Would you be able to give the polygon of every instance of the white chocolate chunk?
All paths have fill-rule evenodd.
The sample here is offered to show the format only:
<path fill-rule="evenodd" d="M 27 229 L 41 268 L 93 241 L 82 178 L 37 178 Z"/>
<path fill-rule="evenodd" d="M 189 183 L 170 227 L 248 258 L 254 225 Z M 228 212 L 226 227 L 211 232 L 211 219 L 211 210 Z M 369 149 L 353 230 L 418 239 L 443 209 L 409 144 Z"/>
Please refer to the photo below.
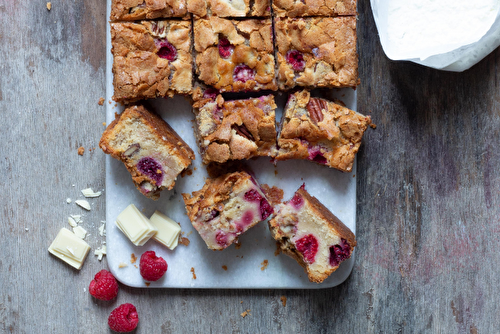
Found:
<path fill-rule="evenodd" d="M 66 200 L 67 204 L 70 204 L 72 202 L 71 198 L 67 198 Z"/>
<path fill-rule="evenodd" d="M 94 251 L 94 255 L 96 255 L 97 256 L 99 261 L 101 261 L 104 255 L 106 255 L 106 252 L 107 250 L 105 245 L 103 245 L 103 246 L 99 248 Z"/>
<path fill-rule="evenodd" d="M 180 226 L 174 221 L 159 211 L 155 211 L 155 213 L 151 216 L 150 220 L 151 224 L 159 231 L 152 238 L 172 250 L 177 246 L 179 237 L 181 230 Z"/>
<path fill-rule="evenodd" d="M 130 204 L 128 207 L 119 214 L 116 220 L 116 225 L 129 239 L 133 243 L 137 246 L 141 246 L 145 244 L 158 230 L 150 223 L 149 219 L 136 208 L 134 204 Z"/>
<path fill-rule="evenodd" d="M 74 218 L 70 216 L 69 218 L 68 216 L 68 222 L 71 227 L 76 227 L 77 225 L 77 223 Z"/>
<path fill-rule="evenodd" d="M 64 261 L 70 265 L 77 269 L 81 269 L 82 265 L 88 254 L 90 250 L 90 246 L 86 242 L 79 238 L 73 233 L 66 228 L 62 228 L 50 246 L 48 250 L 50 253 Z"/>
<path fill-rule="evenodd" d="M 89 202 L 85 200 L 76 200 L 75 203 L 81 207 L 88 211 L 92 210 L 91 209 Z"/>
<path fill-rule="evenodd" d="M 84 222 L 83 221 L 81 218 L 81 215 L 70 215 L 70 217 L 74 219 L 77 224 L 80 223 Z"/>
<path fill-rule="evenodd" d="M 92 198 L 101 196 L 101 191 L 95 192 L 91 189 L 93 188 L 87 188 L 82 190 L 81 189 L 82 194 L 86 197 L 88 198 Z"/>
<path fill-rule="evenodd" d="M 75 226 L 77 227 L 73 227 L 73 231 L 75 235 L 83 240 L 86 236 L 87 235 L 87 231 L 83 228 L 80 226 Z"/>
<path fill-rule="evenodd" d="M 99 228 L 99 235 L 102 236 L 106 236 L 105 223 L 103 223 Z"/>

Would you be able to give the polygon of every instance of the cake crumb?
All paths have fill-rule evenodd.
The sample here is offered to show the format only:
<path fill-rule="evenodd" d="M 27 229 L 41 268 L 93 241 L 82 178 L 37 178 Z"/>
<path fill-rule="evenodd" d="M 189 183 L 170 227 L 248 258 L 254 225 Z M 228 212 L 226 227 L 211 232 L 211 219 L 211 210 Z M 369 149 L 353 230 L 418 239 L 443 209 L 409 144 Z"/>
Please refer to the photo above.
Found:
<path fill-rule="evenodd" d="M 104 104 L 105 100 L 103 97 L 101 97 L 98 102 L 98 105 L 102 106 Z"/>
<path fill-rule="evenodd" d="M 186 235 L 186 236 L 190 236 L 193 232 L 194 231 L 189 231 Z"/>
<path fill-rule="evenodd" d="M 118 268 L 125 268 L 129 266 L 125 263 L 123 262 L 120 262 L 118 266 Z"/>
<path fill-rule="evenodd" d="M 150 282 L 145 282 L 145 285 L 149 287 L 150 286 Z"/>
<path fill-rule="evenodd" d="M 275 176 L 279 175 L 278 174 L 278 170 L 275 169 L 274 172 Z"/>
<path fill-rule="evenodd" d="M 194 267 L 191 267 L 190 271 L 192 274 L 192 279 L 196 280 L 197 277 L 196 276 Z"/>
<path fill-rule="evenodd" d="M 242 302 L 244 301 L 240 301 L 240 304 L 244 303 Z"/>
<path fill-rule="evenodd" d="M 276 256 L 278 256 L 281 252 L 280 246 L 277 242 L 276 246 L 277 246 L 275 251 L 274 254 Z"/>
<path fill-rule="evenodd" d="M 133 252 L 131 255 L 130 263 L 132 264 L 136 263 L 137 258 Z"/>
<path fill-rule="evenodd" d="M 287 297 L 283 295 L 283 296 L 280 297 L 280 299 L 282 303 L 283 307 L 286 307 Z"/>
<path fill-rule="evenodd" d="M 105 126 L 107 125 L 106 122 L 102 122 L 102 125 Z"/>
<path fill-rule="evenodd" d="M 78 155 L 83 156 L 83 155 L 85 151 L 84 147 L 82 146 L 78 148 Z"/>
<path fill-rule="evenodd" d="M 188 246 L 190 244 L 190 240 L 188 238 L 182 237 L 179 239 L 179 243 L 185 246 Z"/>
<path fill-rule="evenodd" d="M 235 249 L 240 249 L 242 245 L 239 241 L 236 243 L 235 244 Z"/>
<path fill-rule="evenodd" d="M 50 11 L 52 6 L 51 2 L 47 2 L 46 5 L 47 10 Z"/>
<path fill-rule="evenodd" d="M 242 315 L 240 316 L 244 318 L 248 315 L 252 315 L 250 313 L 250 309 L 248 309 L 239 315 Z"/>
<path fill-rule="evenodd" d="M 267 259 L 265 259 L 261 264 L 261 271 L 264 271 L 267 267 L 269 263 Z"/>
<path fill-rule="evenodd" d="M 222 265 L 222 269 L 226 271 L 228 270 L 228 267 L 226 265 Z"/>
<path fill-rule="evenodd" d="M 282 201 L 284 193 L 283 190 L 275 186 L 271 187 L 270 186 L 266 184 L 262 184 L 261 187 L 262 190 L 270 202 L 271 205 L 274 206 L 280 204 Z"/>
<path fill-rule="evenodd" d="M 376 129 L 377 126 L 375 125 L 377 124 L 371 123 L 370 126 L 371 128 Z"/>
<path fill-rule="evenodd" d="M 112 102 L 110 99 L 108 102 L 111 106 Z"/>
<path fill-rule="evenodd" d="M 188 168 L 188 169 L 183 170 L 180 175 L 181 175 L 182 178 L 186 176 L 187 174 L 187 176 L 191 176 L 193 172 L 192 170 Z"/>

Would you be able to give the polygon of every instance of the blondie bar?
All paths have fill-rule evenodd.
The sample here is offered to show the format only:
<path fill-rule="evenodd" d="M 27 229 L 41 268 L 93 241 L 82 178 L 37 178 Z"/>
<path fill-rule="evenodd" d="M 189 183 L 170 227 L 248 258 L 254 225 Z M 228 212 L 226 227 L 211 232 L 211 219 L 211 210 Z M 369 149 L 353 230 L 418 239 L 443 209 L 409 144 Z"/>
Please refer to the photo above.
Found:
<path fill-rule="evenodd" d="M 176 94 L 192 94 L 192 63 L 190 31 L 192 22 L 186 21 L 160 20 L 158 21 L 146 21 L 123 23 L 111 23 L 112 52 L 114 57 L 112 69 L 114 76 L 113 80 L 114 92 L 113 100 L 120 102 L 132 102 L 140 99 L 172 96 Z"/>
<path fill-rule="evenodd" d="M 273 9 L 275 17 L 299 17 L 322 16 L 332 17 L 341 15 L 342 16 L 356 16 L 356 0 L 337 0 L 333 1 L 323 0 L 273 0 Z"/>
<path fill-rule="evenodd" d="M 105 130 L 99 143 L 100 148 L 106 153 L 123 162 L 130 173 L 135 186 L 146 196 L 155 200 L 159 198 L 161 189 L 172 189 L 179 174 L 188 167 L 195 158 L 194 153 L 175 131 L 160 117 L 141 106 L 131 106 L 124 110 L 121 114 L 117 115 L 114 121 Z"/>
<path fill-rule="evenodd" d="M 186 0 L 112 0 L 110 20 L 113 21 L 130 21 L 147 19 L 168 18 L 175 17 L 182 18 L 188 16 Z"/>
<path fill-rule="evenodd" d="M 343 17 L 275 18 L 276 48 L 278 85 L 281 90 L 291 89 L 296 86 L 310 87 L 314 88 L 321 87 L 355 87 L 359 84 L 358 73 L 358 56 L 356 50 L 356 16 Z"/>
<path fill-rule="evenodd" d="M 258 20 L 254 19 L 232 20 L 211 17 L 194 21 L 194 42 L 196 54 L 196 72 L 200 81 L 222 92 L 254 91 L 267 89 L 272 91 L 277 89 L 275 77 L 275 65 L 273 53 L 273 44 L 271 19 Z"/>
<path fill-rule="evenodd" d="M 310 97 L 310 93 L 305 90 L 290 95 L 282 117 L 280 132 L 278 138 L 279 151 L 276 160 L 299 159 L 305 159 L 347 172 L 351 171 L 355 156 L 359 149 L 364 132 L 371 123 L 371 118 L 360 114 L 341 105 L 324 99 Z"/>
<path fill-rule="evenodd" d="M 202 189 L 191 194 L 182 194 L 186 207 L 187 214 L 194 227 L 211 250 L 223 250 L 236 241 L 240 235 L 258 223 L 268 218 L 273 212 L 271 205 L 253 177 L 244 171 L 226 174 L 214 179 L 208 179 Z"/>
<path fill-rule="evenodd" d="M 187 0 L 188 10 L 189 12 L 194 14 L 196 18 L 201 18 L 213 16 L 222 17 L 271 17 L 270 0 Z"/>
<path fill-rule="evenodd" d="M 346 226 L 317 199 L 309 194 L 303 185 L 297 191 L 291 200 L 279 205 L 276 209 L 276 214 L 269 222 L 270 230 L 279 247 L 280 251 L 296 260 L 305 270 L 311 282 L 321 283 L 339 267 L 340 263 L 349 258 L 356 244 L 355 236 L 350 229 Z"/>

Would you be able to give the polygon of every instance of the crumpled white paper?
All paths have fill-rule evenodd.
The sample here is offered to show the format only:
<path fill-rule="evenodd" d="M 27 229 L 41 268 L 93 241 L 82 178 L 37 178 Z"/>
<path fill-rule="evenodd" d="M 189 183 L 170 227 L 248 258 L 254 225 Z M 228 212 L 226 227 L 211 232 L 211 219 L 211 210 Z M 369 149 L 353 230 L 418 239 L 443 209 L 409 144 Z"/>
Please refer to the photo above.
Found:
<path fill-rule="evenodd" d="M 394 11 L 400 6 L 419 6 L 419 4 L 415 5 L 415 1 L 409 0 L 371 0 L 371 6 L 383 49 L 386 54 L 390 59 L 411 61 L 429 67 L 449 71 L 461 72 L 473 66 L 500 45 L 500 0 L 493 2 L 488 12 L 481 13 L 483 17 L 478 24 L 472 25 L 473 33 L 463 34 L 463 38 L 452 40 L 448 43 L 440 41 L 437 35 L 426 39 L 420 39 L 421 43 L 409 44 L 403 38 L 406 30 L 408 34 L 415 34 L 418 28 L 422 30 L 422 36 L 430 34 L 429 25 L 417 27 L 414 12 L 400 10 Z M 458 31 L 464 28 L 460 24 L 466 25 L 468 16 L 479 13 L 464 7 L 462 13 L 454 7 L 454 13 L 456 17 L 457 25 L 453 26 Z M 430 20 L 439 18 L 440 13 L 432 12 L 424 18 Z M 441 24 L 454 21 L 448 16 L 438 22 Z M 443 15 L 450 15 L 451 11 L 447 11 L 444 6 L 438 11 L 442 11 Z M 437 1 L 445 4 L 450 1 L 444 0 Z M 425 12 L 428 9 L 416 8 Z M 403 26 L 397 30 L 398 25 Z M 439 34 L 440 30 L 434 33 Z M 396 14 L 400 16 L 394 18 Z"/>

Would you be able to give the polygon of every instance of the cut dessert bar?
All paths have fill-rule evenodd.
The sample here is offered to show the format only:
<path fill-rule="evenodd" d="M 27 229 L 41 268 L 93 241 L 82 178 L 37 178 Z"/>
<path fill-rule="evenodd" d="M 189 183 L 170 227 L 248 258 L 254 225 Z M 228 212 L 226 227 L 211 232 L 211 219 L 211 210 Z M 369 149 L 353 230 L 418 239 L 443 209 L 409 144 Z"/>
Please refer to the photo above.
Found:
<path fill-rule="evenodd" d="M 360 114 L 336 103 L 323 99 L 310 97 L 309 91 L 303 90 L 290 95 L 283 114 L 278 141 L 279 150 L 276 160 L 295 159 L 306 159 L 347 172 L 351 171 L 355 156 L 359 149 L 364 132 L 371 123 L 371 118 Z"/>
<path fill-rule="evenodd" d="M 359 84 L 358 73 L 358 56 L 356 50 L 356 16 L 326 18 L 319 17 L 303 18 L 279 18 L 275 19 L 276 44 L 277 48 L 276 52 L 278 72 L 278 87 L 283 90 L 292 88 L 296 86 L 319 87 L 355 87 Z"/>
<path fill-rule="evenodd" d="M 267 156 L 274 157 L 277 151 L 276 144 L 275 111 L 276 107 L 273 94 L 256 98 L 229 101 L 225 101 L 220 94 L 216 98 L 208 97 L 197 102 L 193 105 L 196 118 L 196 133 L 201 155 L 205 164 L 212 162 L 223 163 L 230 160 L 248 159 L 257 156 Z"/>
<path fill-rule="evenodd" d="M 270 0 L 187 0 L 188 11 L 194 14 L 196 18 L 200 18 L 213 16 L 222 17 L 271 17 Z"/>
<path fill-rule="evenodd" d="M 202 82 L 213 87 L 221 92 L 255 91 L 264 89 L 273 90 L 277 89 L 275 77 L 275 65 L 273 53 L 272 26 L 271 19 L 258 20 L 248 19 L 238 21 L 211 17 L 194 21 L 194 42 L 196 54 L 196 73 Z"/>
<path fill-rule="evenodd" d="M 113 21 L 130 21 L 148 19 L 165 18 L 176 17 L 181 18 L 187 16 L 187 5 L 186 0 L 112 0 L 110 20 Z"/>
<path fill-rule="evenodd" d="M 349 258 L 356 244 L 355 236 L 350 229 L 346 226 L 321 203 L 307 192 L 303 184 L 297 191 L 291 200 L 278 206 L 276 214 L 269 222 L 270 230 L 279 247 L 280 251 L 295 259 L 305 270 L 311 282 L 321 283 L 339 267 L 340 263 Z"/>
<path fill-rule="evenodd" d="M 137 188 L 146 196 L 155 200 L 159 198 L 161 189 L 172 189 L 179 174 L 188 167 L 195 158 L 194 153 L 189 147 L 167 123 L 157 115 L 149 111 L 142 106 L 131 106 L 123 111 L 105 130 L 100 141 L 99 145 L 104 152 L 123 162 L 132 176 L 133 181 Z"/>
<path fill-rule="evenodd" d="M 326 16 L 331 17 L 340 15 L 343 16 L 356 16 L 356 0 L 337 0 L 333 1 L 323 0 L 273 0 L 273 9 L 275 17 L 288 17 L 292 18 L 295 17 L 318 16 Z"/>
<path fill-rule="evenodd" d="M 210 250 L 222 250 L 237 241 L 237 237 L 261 221 L 267 219 L 273 210 L 264 194 L 253 177 L 245 172 L 235 172 L 223 175 L 215 179 L 208 179 L 202 189 L 191 194 L 182 194 L 185 203 L 188 216 L 193 225 L 207 245 Z"/>
<path fill-rule="evenodd" d="M 114 100 L 120 102 L 132 102 L 140 99 L 171 96 L 175 94 L 192 94 L 192 69 L 191 40 L 190 36 L 191 22 L 187 21 L 161 20 L 159 21 L 143 21 L 131 23 L 111 23 L 112 52 L 114 57 L 112 69 L 113 73 Z"/>

